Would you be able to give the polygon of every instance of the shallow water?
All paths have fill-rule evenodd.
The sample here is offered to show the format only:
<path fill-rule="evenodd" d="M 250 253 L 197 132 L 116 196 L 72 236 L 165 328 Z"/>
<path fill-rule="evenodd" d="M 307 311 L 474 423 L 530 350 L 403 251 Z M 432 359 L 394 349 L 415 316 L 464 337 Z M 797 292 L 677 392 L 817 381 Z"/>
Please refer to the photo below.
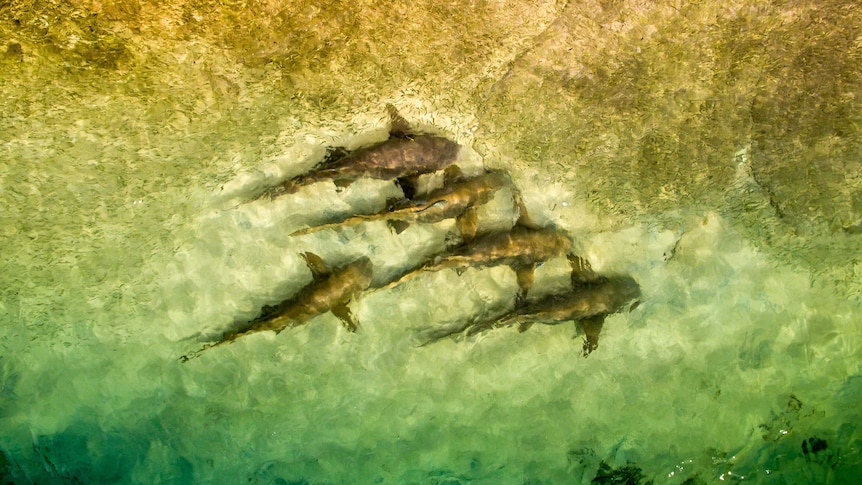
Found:
<path fill-rule="evenodd" d="M 0 142 L 0 219 L 2 226 L 0 289 L 0 475 L 6 483 L 664 483 L 853 483 L 862 473 L 859 283 L 827 277 L 753 237 L 759 227 L 741 227 L 734 214 L 742 204 L 764 204 L 743 149 L 735 160 L 738 171 L 721 204 L 692 202 L 672 209 L 613 218 L 599 212 L 563 175 L 575 167 L 526 167 L 479 154 L 472 146 L 494 144 L 469 129 L 474 116 L 409 95 L 401 100 L 408 119 L 446 134 L 467 147 L 460 164 L 474 172 L 483 165 L 510 168 L 533 215 L 571 233 L 577 251 L 599 272 L 632 275 L 644 292 L 639 306 L 608 317 L 598 349 L 585 359 L 575 325 L 535 326 L 523 334 L 512 328 L 417 347 L 420 332 L 511 307 L 518 287 L 513 272 L 504 267 L 426 274 L 396 288 L 367 293 L 350 305 L 362 328 L 351 334 L 329 313 L 300 328 L 250 335 L 183 364 L 178 358 L 241 318 L 253 318 L 262 305 L 290 296 L 312 280 L 299 253 L 312 250 L 333 266 L 367 254 L 375 265 L 375 278 L 382 281 L 441 249 L 454 229 L 452 221 L 414 226 L 395 236 L 382 221 L 292 238 L 289 233 L 341 214 L 380 210 L 397 189 L 387 182 L 363 180 L 340 192 L 325 182 L 276 200 L 237 205 L 265 184 L 308 169 L 329 145 L 359 146 L 386 136 L 385 111 L 338 106 L 334 115 L 270 93 L 271 85 L 244 87 L 233 101 L 190 96 L 147 79 L 35 76 L 31 86 L 17 78 L 4 78 Z M 534 291 L 538 295 L 560 290 L 568 281 L 564 259 L 540 266 Z M 479 213 L 483 228 L 505 227 L 515 216 L 503 192 Z M 837 232 L 823 250 L 831 258 L 857 236 Z"/>
<path fill-rule="evenodd" d="M 537 326 L 521 335 L 512 328 L 416 348 L 415 332 L 509 305 L 517 289 L 509 268 L 442 271 L 362 298 L 351 305 L 363 328 L 351 335 L 329 314 L 301 328 L 249 336 L 181 365 L 177 357 L 200 345 L 196 335 L 215 335 L 237 318 L 251 318 L 262 305 L 290 295 L 311 280 L 298 253 L 311 250 L 334 262 L 369 254 L 381 275 L 399 270 L 440 249 L 452 222 L 413 227 L 396 237 L 381 222 L 293 238 L 285 235 L 331 212 L 347 213 L 381 207 L 392 185 L 364 180 L 340 193 L 324 183 L 292 196 L 233 207 L 234 201 L 201 187 L 192 159 L 168 166 L 151 152 L 172 153 L 176 140 L 157 138 L 147 147 L 129 147 L 129 132 L 104 131 L 98 137 L 119 140 L 141 168 L 137 180 L 188 180 L 189 185 L 141 190 L 135 199 L 95 195 L 121 168 L 93 166 L 131 162 L 105 155 L 102 142 L 76 149 L 89 132 L 71 117 L 66 151 L 39 131 L 6 142 L 7 159 L 41 161 L 17 172 L 7 163 L 4 196 L 21 211 L 6 221 L 2 442 L 10 476 L 22 481 L 144 482 L 363 483 L 568 483 L 592 480 L 602 462 L 612 467 L 636 466 L 658 483 L 681 483 L 692 476 L 705 484 L 727 476 L 795 483 L 839 482 L 860 471 L 858 413 L 862 387 L 858 374 L 858 302 L 837 296 L 827 287 L 812 287 L 810 274 L 769 257 L 737 234 L 716 211 L 689 209 L 673 225 L 645 220 L 611 231 L 571 228 L 579 252 L 599 271 L 631 274 L 645 293 L 640 307 L 608 318 L 599 349 L 585 360 L 573 325 Z M 558 260 L 539 269 L 537 293 L 558 288 L 566 266 Z M 801 442 L 813 437 L 829 444 L 825 451 L 805 455 Z M 495 199 L 482 220 L 504 217 L 508 206 Z M 556 211 L 565 211 L 565 193 L 545 192 L 539 198 L 559 198 Z"/>

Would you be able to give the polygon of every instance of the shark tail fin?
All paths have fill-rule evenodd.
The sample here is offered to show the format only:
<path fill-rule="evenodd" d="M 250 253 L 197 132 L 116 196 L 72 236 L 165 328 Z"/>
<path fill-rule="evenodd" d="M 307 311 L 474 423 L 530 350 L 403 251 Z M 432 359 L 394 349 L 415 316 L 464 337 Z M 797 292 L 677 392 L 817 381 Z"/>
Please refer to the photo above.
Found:
<path fill-rule="evenodd" d="M 219 344 L 206 344 L 197 351 L 193 351 L 180 357 L 178 360 L 182 363 L 185 363 L 197 357 L 206 350 L 215 346 Z"/>
<path fill-rule="evenodd" d="M 381 218 L 378 214 L 373 214 L 367 215 L 361 214 L 349 217 L 345 220 L 307 227 L 293 232 L 289 234 L 290 237 L 305 235 L 328 229 L 340 229 L 346 227 L 360 224 L 364 222 L 371 221 Z"/>
<path fill-rule="evenodd" d="M 471 337 L 490 330 L 498 326 L 498 321 L 493 319 L 481 319 L 475 318 L 471 323 L 465 333 L 466 337 Z"/>

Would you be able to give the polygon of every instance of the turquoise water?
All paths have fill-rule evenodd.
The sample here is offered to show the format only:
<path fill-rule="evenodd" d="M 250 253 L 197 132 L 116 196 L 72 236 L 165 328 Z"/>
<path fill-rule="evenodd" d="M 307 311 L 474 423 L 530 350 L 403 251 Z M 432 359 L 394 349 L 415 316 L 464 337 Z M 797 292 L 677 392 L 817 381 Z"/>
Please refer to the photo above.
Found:
<path fill-rule="evenodd" d="M 862 474 L 860 346 L 858 284 L 823 274 L 752 237 L 759 227 L 741 227 L 733 216 L 738 207 L 766 206 L 766 195 L 751 176 L 745 146 L 734 160 L 737 171 L 720 204 L 692 202 L 672 209 L 621 217 L 598 213 L 584 188 L 567 181 L 565 165 L 527 166 L 490 156 L 489 143 L 471 129 L 476 114 L 407 93 L 363 106 L 313 110 L 265 85 L 215 91 L 230 100 L 173 90 L 169 83 L 58 74 L 59 78 L 6 78 L 0 120 L 0 319 L 0 478 L 8 483 L 648 483 L 854 483 Z M 351 334 L 330 314 L 297 329 L 249 336 L 183 364 L 177 359 L 239 318 L 252 318 L 262 305 L 292 295 L 312 279 L 299 254 L 311 250 L 334 264 L 367 254 L 380 281 L 436 252 L 454 229 L 452 221 L 413 227 L 396 236 L 381 222 L 293 238 L 288 233 L 339 214 L 381 209 L 396 189 L 388 183 L 364 180 L 339 193 L 325 183 L 277 200 L 237 205 L 261 186 L 309 168 L 329 145 L 359 146 L 386 136 L 385 100 L 393 102 L 417 125 L 438 130 L 467 147 L 460 163 L 469 170 L 491 165 L 511 170 L 534 216 L 570 232 L 577 251 L 599 272 L 632 275 L 643 289 L 641 305 L 607 318 L 599 349 L 584 359 L 574 325 L 536 326 L 521 334 L 510 328 L 418 347 L 417 334 L 510 306 L 518 286 L 509 268 L 442 271 L 395 288 L 366 294 L 350 304 L 361 330 Z M 555 292 L 566 284 L 568 265 L 555 259 L 538 269 L 535 294 Z M 503 192 L 479 213 L 484 229 L 511 224 L 512 209 Z M 834 252 L 850 246 L 857 235 L 834 233 Z M 767 213 L 753 226 L 776 224 Z"/>

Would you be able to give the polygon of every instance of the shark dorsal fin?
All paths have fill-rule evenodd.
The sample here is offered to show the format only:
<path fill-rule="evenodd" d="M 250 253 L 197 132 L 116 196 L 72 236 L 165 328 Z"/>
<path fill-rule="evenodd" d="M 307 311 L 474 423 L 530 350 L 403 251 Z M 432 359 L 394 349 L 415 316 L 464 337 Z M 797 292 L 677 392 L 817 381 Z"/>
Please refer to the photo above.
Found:
<path fill-rule="evenodd" d="M 338 304 L 331 308 L 332 313 L 341 320 L 344 325 L 349 331 L 354 332 L 359 328 L 357 323 L 353 317 L 349 307 L 347 305 L 348 302 L 344 302 Z"/>
<path fill-rule="evenodd" d="M 541 229 L 542 225 L 538 224 L 530 215 L 527 210 L 523 197 L 519 189 L 515 186 L 511 185 L 513 200 L 518 217 L 515 225 L 531 229 Z"/>
<path fill-rule="evenodd" d="M 306 252 L 301 254 L 306 263 L 307 266 L 312 273 L 314 279 L 318 280 L 329 275 L 329 271 L 321 258 L 317 255 L 310 252 Z"/>
<path fill-rule="evenodd" d="M 391 120 L 390 133 L 390 137 L 401 138 L 409 138 L 412 133 L 409 123 L 404 119 L 392 104 L 387 104 L 386 108 Z"/>

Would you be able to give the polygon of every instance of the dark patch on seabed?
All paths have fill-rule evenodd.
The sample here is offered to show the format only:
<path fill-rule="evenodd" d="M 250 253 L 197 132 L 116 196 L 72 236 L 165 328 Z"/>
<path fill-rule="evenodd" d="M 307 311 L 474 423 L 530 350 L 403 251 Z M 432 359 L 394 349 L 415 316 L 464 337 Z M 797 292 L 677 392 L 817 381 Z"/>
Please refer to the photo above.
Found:
<path fill-rule="evenodd" d="M 607 485 L 617 485 L 615 484 L 635 485 L 643 483 L 652 484 L 652 480 L 644 482 L 644 476 L 640 468 L 631 464 L 615 468 L 602 461 L 599 466 L 598 472 L 591 482 L 592 484 Z"/>
<path fill-rule="evenodd" d="M 5 452 L 0 448 L 0 484 L 5 485 L 14 483 L 12 476 L 11 468 L 11 464 Z"/>

